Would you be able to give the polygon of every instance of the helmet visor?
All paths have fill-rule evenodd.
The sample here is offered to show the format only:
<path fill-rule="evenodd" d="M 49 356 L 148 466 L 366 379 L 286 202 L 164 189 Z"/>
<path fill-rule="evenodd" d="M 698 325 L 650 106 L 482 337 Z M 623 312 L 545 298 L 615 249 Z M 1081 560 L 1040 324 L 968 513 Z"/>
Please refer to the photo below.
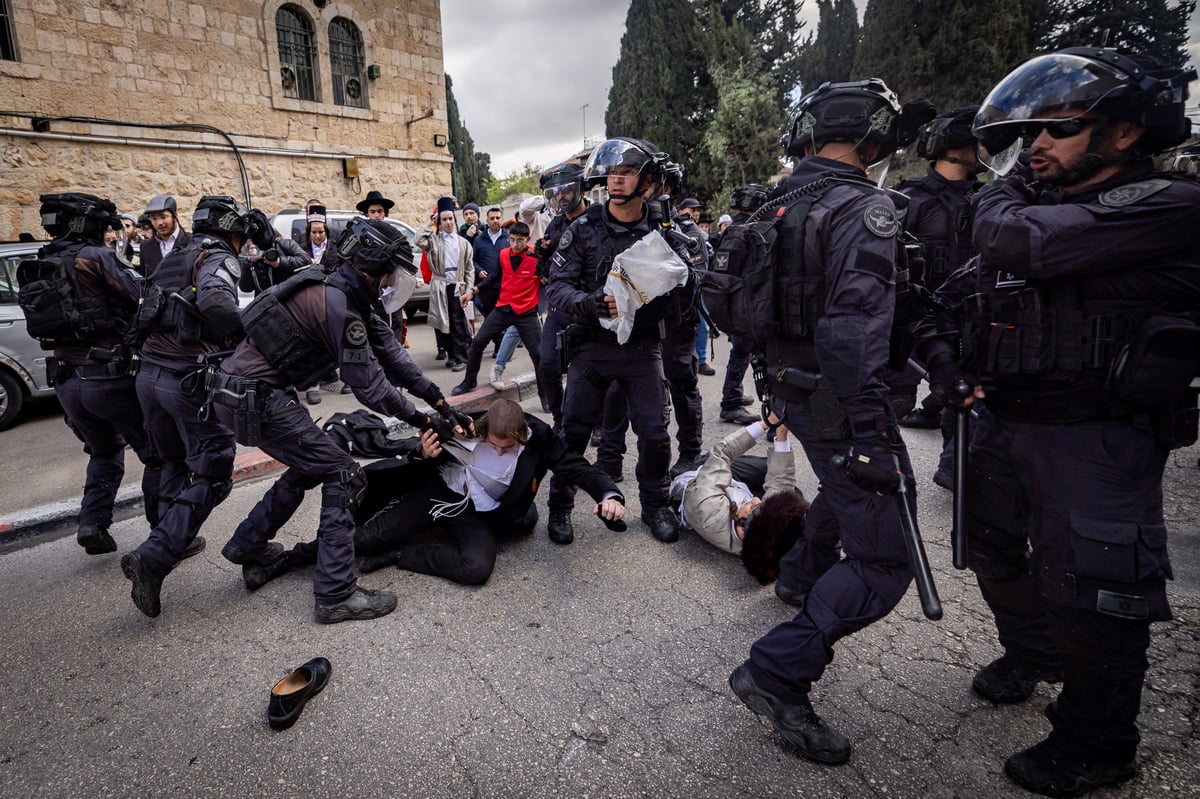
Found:
<path fill-rule="evenodd" d="M 1118 91 L 1129 87 L 1134 78 L 1114 66 L 1072 54 L 1056 53 L 1031 59 L 1006 76 L 988 95 L 975 117 L 972 130 L 990 153 L 1000 154 L 1021 136 L 1025 123 L 1058 121 L 1066 117 L 1080 116 L 1094 109 L 1098 104 Z"/>
<path fill-rule="evenodd" d="M 543 190 L 543 196 L 546 202 L 546 210 L 553 215 L 557 215 L 569 210 L 579 196 L 581 188 L 580 179 L 571 179 L 549 184 Z"/>
<path fill-rule="evenodd" d="M 631 142 L 620 139 L 609 139 L 596 148 L 589 158 L 584 170 L 584 180 L 595 180 L 623 174 L 633 175 L 640 174 L 643 167 L 651 158 L 650 154 Z"/>

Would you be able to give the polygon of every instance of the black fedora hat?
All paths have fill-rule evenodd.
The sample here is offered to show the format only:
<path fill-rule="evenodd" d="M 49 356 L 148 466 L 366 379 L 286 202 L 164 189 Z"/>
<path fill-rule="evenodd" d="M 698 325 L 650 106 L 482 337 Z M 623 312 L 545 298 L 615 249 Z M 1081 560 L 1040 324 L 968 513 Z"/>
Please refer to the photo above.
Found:
<path fill-rule="evenodd" d="M 384 197 L 381 192 L 374 190 L 370 190 L 365 199 L 361 201 L 356 205 L 356 209 L 361 213 L 366 215 L 371 205 L 382 205 L 385 211 L 389 210 L 396 204 L 391 200 Z"/>

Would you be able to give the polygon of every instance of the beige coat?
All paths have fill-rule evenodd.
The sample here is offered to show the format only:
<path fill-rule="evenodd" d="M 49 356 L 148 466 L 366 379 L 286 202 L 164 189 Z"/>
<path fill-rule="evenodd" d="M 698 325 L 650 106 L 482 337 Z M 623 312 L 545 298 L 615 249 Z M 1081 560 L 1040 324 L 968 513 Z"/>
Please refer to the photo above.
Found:
<path fill-rule="evenodd" d="M 441 238 L 427 224 L 419 232 L 416 240 L 419 248 L 427 254 L 427 260 L 431 271 L 428 318 L 430 324 L 436 329 L 444 333 L 450 333 L 449 310 L 447 303 L 445 257 L 444 245 Z M 474 288 L 474 273 L 473 250 L 469 241 L 460 236 L 459 241 L 460 245 L 454 296 L 460 299 Z"/>

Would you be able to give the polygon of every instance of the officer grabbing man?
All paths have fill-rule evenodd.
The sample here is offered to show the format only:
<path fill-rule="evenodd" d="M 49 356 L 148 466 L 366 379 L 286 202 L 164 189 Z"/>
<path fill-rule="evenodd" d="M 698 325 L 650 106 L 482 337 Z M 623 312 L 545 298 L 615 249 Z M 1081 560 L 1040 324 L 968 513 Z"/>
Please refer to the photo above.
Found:
<path fill-rule="evenodd" d="M 1196 440 L 1196 394 L 1188 389 L 1200 357 L 1200 262 L 1195 233 L 1200 222 L 1200 186 L 1190 179 L 1155 172 L 1152 156 L 1187 139 L 1186 88 L 1195 71 L 1164 68 L 1156 60 L 1098 48 L 1073 48 L 1031 59 L 1010 73 L 987 96 L 973 126 L 1000 179 L 977 196 L 973 240 L 980 254 L 974 269 L 957 273 L 941 289 L 943 303 L 961 301 L 966 323 L 956 330 L 951 313 L 926 324 L 918 353 L 929 366 L 931 388 L 947 401 L 966 406 L 985 396 L 989 411 L 977 422 L 967 466 L 967 562 L 994 617 L 1004 655 L 977 671 L 971 687 L 997 704 L 1028 700 L 1039 682 L 1062 682 L 1062 690 L 1045 710 L 1052 726 L 1049 738 L 1007 758 L 1005 772 L 1025 789 L 1051 796 L 1075 796 L 1137 775 L 1138 715 L 1152 622 L 1171 618 L 1164 582 L 1172 576 L 1163 511 L 1162 478 L 1169 448 Z M 1028 147 L 1028 171 L 1014 169 L 1021 147 Z M 974 391 L 955 391 L 963 377 Z"/>
<path fill-rule="evenodd" d="M 605 204 L 591 206 L 565 231 L 551 260 L 548 293 L 552 307 L 573 315 L 573 325 L 567 330 L 571 350 L 564 401 L 562 433 L 569 449 L 583 454 L 592 430 L 599 420 L 608 384 L 616 381 L 627 395 L 638 399 L 629 408 L 629 421 L 638 439 L 637 475 L 643 520 L 657 540 L 670 543 L 678 539 L 677 522 L 669 506 L 670 443 L 667 430 L 669 405 L 663 370 L 662 342 L 668 297 L 659 297 L 638 310 L 628 343 L 619 345 L 615 332 L 604 329 L 599 320 L 616 316 L 616 299 L 604 291 L 605 280 L 616 256 L 653 231 L 647 212 L 644 194 L 659 182 L 665 158 L 653 144 L 637 139 L 619 137 L 607 140 L 594 150 L 583 172 L 586 188 L 604 181 L 610 197 Z M 548 534 L 555 543 L 569 544 L 574 537 L 570 514 L 574 501 L 574 488 L 555 476 L 550 486 Z"/>
<path fill-rule="evenodd" d="M 261 211 L 250 210 L 230 196 L 204 196 L 193 213 L 194 238 L 185 249 L 172 251 L 157 267 L 142 298 L 137 317 L 139 336 L 143 336 L 137 393 L 154 453 L 162 462 L 159 518 L 146 541 L 121 559 L 122 572 L 132 581 L 132 601 L 146 616 L 157 617 L 161 610 L 160 596 L 163 579 L 177 565 L 213 508 L 231 492 L 235 444 L 233 433 L 204 411 L 206 362 L 215 353 L 231 348 L 244 336 L 238 308 L 239 251 L 247 240 L 264 250 L 272 245 L 275 234 Z"/>
<path fill-rule="evenodd" d="M 158 521 L 159 461 L 148 439 L 136 393 L 129 352 L 123 340 L 141 293 L 141 279 L 102 244 L 103 231 L 122 224 L 111 202 L 87 193 L 46 194 L 40 197 L 42 225 L 55 240 L 41 249 L 36 260 L 24 262 L 19 268 L 20 304 L 25 314 L 26 330 L 54 353 L 47 360 L 47 377 L 63 408 L 66 423 L 85 446 L 89 458 L 79 518 L 78 543 L 90 555 L 114 552 L 118 547 L 109 532 L 116 493 L 124 475 L 124 449 L 129 443 L 145 466 L 142 481 L 145 515 L 152 526 Z"/>
<path fill-rule="evenodd" d="M 337 241 L 338 267 L 329 276 L 319 269 L 307 269 L 263 293 L 245 311 L 246 338 L 222 364 L 210 395 L 218 415 L 243 444 L 258 446 L 289 467 L 251 511 L 221 552 L 230 562 L 243 565 L 247 587 L 256 588 L 289 566 L 282 546 L 270 541 L 298 508 L 308 490 L 322 485 L 316 571 L 314 575 L 315 619 L 321 623 L 371 619 L 390 613 L 396 606 L 395 594 L 358 587 L 354 564 L 354 510 L 367 483 L 360 467 L 309 415 L 292 386 L 314 385 L 337 370 L 362 404 L 381 413 L 398 417 L 423 430 L 434 429 L 443 440 L 452 437 L 452 425 L 471 426 L 447 405 L 439 388 L 420 372 L 381 315 L 378 300 L 384 280 L 392 281 L 397 270 L 415 274 L 411 248 L 402 232 L 381 220 L 354 218 Z M 393 384 L 401 384 L 436 408 L 448 421 L 435 420 L 415 408 Z"/>
<path fill-rule="evenodd" d="M 779 333 L 765 342 L 773 409 L 802 444 L 821 486 L 807 515 L 804 534 L 782 563 L 776 591 L 802 607 L 794 619 L 775 628 L 752 645 L 749 658 L 730 675 L 731 689 L 755 712 L 768 717 L 781 735 L 807 757 L 822 763 L 841 763 L 850 757 L 851 742 L 815 713 L 808 692 L 830 664 L 835 643 L 888 614 L 902 598 L 912 578 L 898 505 L 853 471 L 834 467 L 834 456 L 875 464 L 881 474 L 911 481 L 907 457 L 888 406 L 884 378 L 896 295 L 897 221 L 891 198 L 866 177 L 866 167 L 883 162 L 907 139 L 912 124 L 883 80 L 873 79 L 850 83 L 826 83 L 801 99 L 788 143 L 788 154 L 801 160 L 780 188 L 778 216 L 788 216 L 781 228 L 775 286 L 790 286 L 786 301 L 766 309 Z M 838 537 L 846 556 L 839 560 Z"/>

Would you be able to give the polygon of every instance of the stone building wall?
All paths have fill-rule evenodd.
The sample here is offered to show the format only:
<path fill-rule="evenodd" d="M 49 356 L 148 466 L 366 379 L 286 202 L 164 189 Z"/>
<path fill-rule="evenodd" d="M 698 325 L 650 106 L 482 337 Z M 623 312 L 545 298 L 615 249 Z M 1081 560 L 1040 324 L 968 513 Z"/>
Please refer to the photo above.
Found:
<path fill-rule="evenodd" d="M 382 7 L 364 0 L 295 0 L 291 4 L 312 20 L 317 45 L 315 102 L 284 97 L 275 27 L 278 0 L 213 0 L 209 2 L 102 0 L 11 0 L 19 61 L 0 61 L 0 241 L 26 230 L 39 234 L 37 197 L 44 192 L 82 190 L 111 198 L 122 211 L 139 212 L 153 193 L 175 194 L 185 218 L 200 194 L 225 193 L 244 200 L 242 171 L 226 139 L 216 132 L 154 129 L 150 124 L 211 126 L 225 132 L 239 148 L 253 204 L 271 213 L 317 196 L 333 208 L 350 208 L 371 189 L 379 189 L 398 202 L 393 214 L 418 224 L 439 195 L 450 193 L 450 150 L 434 140 L 447 134 L 439 0 L 394 0 Z M 367 109 L 334 105 L 329 65 L 328 23 L 337 16 L 351 20 L 363 35 L 365 64 L 378 66 L 380 77 L 366 81 Z M 358 179 L 343 177 L 345 159 L 358 166 Z M 54 119 L 67 116 L 90 118 L 84 121 Z"/>

